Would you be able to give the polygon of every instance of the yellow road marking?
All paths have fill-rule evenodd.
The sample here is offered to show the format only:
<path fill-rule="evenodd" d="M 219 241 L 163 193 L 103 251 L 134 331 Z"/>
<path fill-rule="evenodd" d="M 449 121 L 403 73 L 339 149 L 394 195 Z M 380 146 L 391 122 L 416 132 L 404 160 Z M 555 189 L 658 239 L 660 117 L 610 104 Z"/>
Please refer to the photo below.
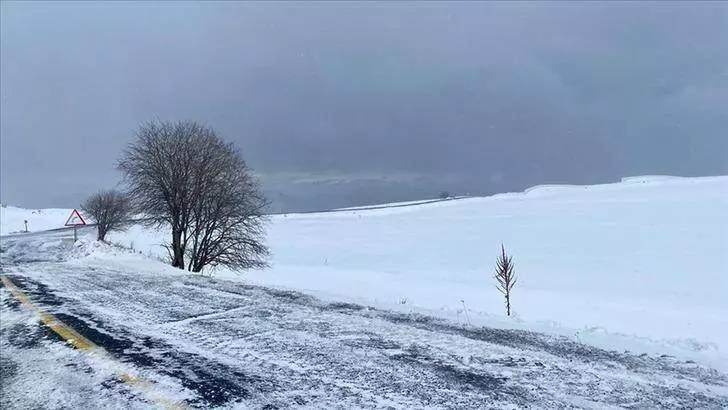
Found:
<path fill-rule="evenodd" d="M 11 281 L 6 275 L 1 275 L 0 279 L 5 286 L 13 295 L 18 300 L 27 307 L 36 312 L 44 324 L 65 340 L 78 349 L 96 355 L 101 355 L 110 359 L 110 355 L 106 350 L 89 340 L 69 326 L 54 316 L 33 303 L 26 294 Z M 186 409 L 187 407 L 183 404 L 166 398 L 156 391 L 153 384 L 139 377 L 122 370 L 115 370 L 116 376 L 125 383 L 136 388 L 141 391 L 152 401 L 168 409 Z"/>

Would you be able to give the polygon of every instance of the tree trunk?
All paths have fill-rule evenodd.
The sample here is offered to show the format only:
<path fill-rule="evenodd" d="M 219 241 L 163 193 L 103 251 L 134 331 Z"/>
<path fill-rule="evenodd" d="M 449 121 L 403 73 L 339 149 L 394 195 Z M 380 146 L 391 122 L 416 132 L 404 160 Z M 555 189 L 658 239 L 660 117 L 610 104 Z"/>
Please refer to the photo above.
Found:
<path fill-rule="evenodd" d="M 510 316 L 510 295 L 508 294 L 506 294 L 505 298 L 506 298 L 507 316 Z"/>
<path fill-rule="evenodd" d="M 185 266 L 184 261 L 184 251 L 181 245 L 181 241 L 182 231 L 173 231 L 172 236 L 172 245 L 173 255 L 172 266 L 184 270 Z"/>

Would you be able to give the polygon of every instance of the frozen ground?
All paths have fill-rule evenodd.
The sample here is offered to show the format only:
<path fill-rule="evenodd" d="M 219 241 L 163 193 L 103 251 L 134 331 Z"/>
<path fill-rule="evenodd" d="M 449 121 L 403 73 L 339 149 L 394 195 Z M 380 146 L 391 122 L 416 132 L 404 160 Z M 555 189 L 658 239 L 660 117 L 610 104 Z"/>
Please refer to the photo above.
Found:
<path fill-rule="evenodd" d="M 154 404 L 132 386 L 121 383 L 111 370 L 121 366 L 149 381 L 156 394 L 191 407 L 256 408 L 296 407 L 331 408 L 375 407 L 546 408 L 602 408 L 612 406 L 639 408 L 725 408 L 728 404 L 728 378 L 724 373 L 675 357 L 603 350 L 560 337 L 525 331 L 466 326 L 428 316 L 389 311 L 350 303 L 328 302 L 300 293 L 186 274 L 137 253 L 90 242 L 91 231 L 75 246 L 68 242 L 69 232 L 2 237 L 2 270 L 38 304 L 108 351 L 108 357 L 95 358 L 66 346 L 39 324 L 29 309 L 17 303 L 6 288 L 0 288 L 1 313 L 0 330 L 2 408 L 124 407 L 141 408 Z"/>

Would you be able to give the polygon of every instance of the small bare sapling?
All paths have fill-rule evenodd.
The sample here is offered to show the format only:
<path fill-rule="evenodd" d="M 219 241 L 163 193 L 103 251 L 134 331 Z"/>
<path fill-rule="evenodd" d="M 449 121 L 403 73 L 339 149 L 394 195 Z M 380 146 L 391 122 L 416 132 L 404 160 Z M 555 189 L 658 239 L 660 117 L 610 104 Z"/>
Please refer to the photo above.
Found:
<path fill-rule="evenodd" d="M 511 291 L 517 280 L 513 270 L 514 266 L 512 261 L 512 257 L 506 254 L 503 244 L 502 247 L 502 253 L 498 258 L 496 264 L 495 278 L 497 282 L 496 287 L 504 296 L 505 300 L 507 315 L 510 316 L 511 306 L 510 301 L 511 295 Z"/>

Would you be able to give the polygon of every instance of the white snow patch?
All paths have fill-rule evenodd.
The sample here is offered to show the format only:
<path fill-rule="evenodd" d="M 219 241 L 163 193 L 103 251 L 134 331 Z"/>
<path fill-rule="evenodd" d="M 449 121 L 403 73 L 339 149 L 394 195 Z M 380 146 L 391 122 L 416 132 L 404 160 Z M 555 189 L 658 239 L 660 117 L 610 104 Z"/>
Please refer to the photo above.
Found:
<path fill-rule="evenodd" d="M 28 220 L 28 231 L 33 232 L 63 227 L 72 209 L 58 209 L 54 208 L 42 209 L 27 209 L 10 206 L 2 206 L 0 209 L 0 235 L 6 235 L 12 233 L 19 233 L 25 231 L 25 225 L 24 221 Z"/>

